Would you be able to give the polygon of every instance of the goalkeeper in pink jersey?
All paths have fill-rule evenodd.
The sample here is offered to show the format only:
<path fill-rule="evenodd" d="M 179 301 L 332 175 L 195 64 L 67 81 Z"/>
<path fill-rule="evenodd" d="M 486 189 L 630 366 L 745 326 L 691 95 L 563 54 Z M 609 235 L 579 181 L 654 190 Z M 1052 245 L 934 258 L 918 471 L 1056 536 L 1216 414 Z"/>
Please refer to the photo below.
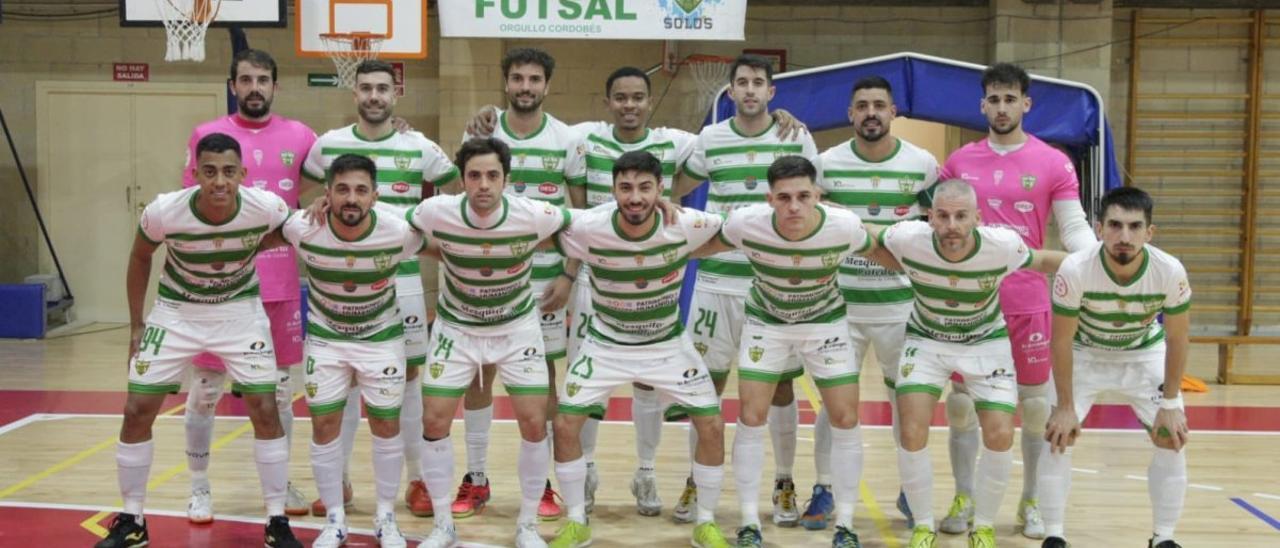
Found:
<path fill-rule="evenodd" d="M 946 161 L 938 180 L 963 179 L 975 188 L 984 225 L 1011 228 L 1033 249 L 1042 249 L 1050 215 L 1055 219 L 1061 243 L 1070 253 L 1096 243 L 1080 201 L 1078 180 L 1072 161 L 1062 152 L 1024 131 L 1021 119 L 1033 107 L 1028 91 L 1030 79 L 1023 68 L 1000 62 L 983 71 L 981 109 L 989 124 L 988 136 L 956 150 Z M 1036 464 L 1046 443 L 1043 437 L 1049 410 L 1051 307 L 1046 277 L 1038 272 L 1024 270 L 1006 277 L 1000 288 L 1001 305 L 1008 329 L 1016 371 L 1019 405 L 1022 409 L 1022 452 L 1024 485 L 1016 519 L 1025 537 L 1044 538 L 1044 525 L 1037 507 Z M 946 401 L 952 466 L 957 494 L 939 529 L 950 534 L 969 531 L 975 513 L 972 497 L 979 442 L 978 419 L 972 396 L 961 381 L 953 377 L 953 389 Z"/>

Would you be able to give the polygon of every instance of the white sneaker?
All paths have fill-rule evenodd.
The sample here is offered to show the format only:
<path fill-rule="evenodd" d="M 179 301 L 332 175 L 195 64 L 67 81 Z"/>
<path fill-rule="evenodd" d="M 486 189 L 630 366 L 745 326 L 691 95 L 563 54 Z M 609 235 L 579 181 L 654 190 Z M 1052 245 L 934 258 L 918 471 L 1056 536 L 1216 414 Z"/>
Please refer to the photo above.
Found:
<path fill-rule="evenodd" d="M 692 523 L 694 520 L 697 501 L 697 492 L 696 487 L 691 477 L 686 480 L 686 485 L 673 511 L 672 519 L 677 523 Z"/>
<path fill-rule="evenodd" d="M 1017 522 L 1022 526 L 1022 535 L 1031 539 L 1044 539 L 1046 535 L 1045 525 L 1039 511 L 1036 499 L 1028 499 L 1020 502 L 1017 518 Z"/>
<path fill-rule="evenodd" d="M 950 534 L 960 534 L 969 531 L 972 526 L 975 511 L 975 507 L 971 497 L 969 495 L 957 494 L 954 499 L 948 513 L 941 522 L 939 528 L 942 532 Z"/>
<path fill-rule="evenodd" d="M 452 526 L 445 527 L 435 526 L 430 533 L 418 546 L 418 548 L 452 548 L 457 544 L 458 540 L 455 528 Z"/>
<path fill-rule="evenodd" d="M 631 483 L 631 493 L 636 497 L 637 510 L 640 515 L 649 516 L 656 516 L 660 514 L 662 502 L 657 493 L 656 479 L 653 472 L 637 470 Z"/>
<path fill-rule="evenodd" d="M 374 521 L 375 531 L 375 536 L 382 548 L 407 548 L 407 541 L 399 529 L 395 517 L 394 513 L 388 513 L 377 517 Z"/>
<path fill-rule="evenodd" d="M 532 522 L 522 523 L 517 524 L 515 541 L 516 548 L 546 548 L 547 544 L 543 538 L 539 534 L 536 523 Z"/>
<path fill-rule="evenodd" d="M 337 548 L 346 544 L 347 538 L 347 529 L 346 524 L 330 522 L 323 529 L 312 545 L 313 548 Z"/>
<path fill-rule="evenodd" d="M 587 464 L 587 474 L 585 480 L 585 513 L 589 514 L 593 512 L 595 501 L 595 493 L 599 484 L 599 479 L 597 470 L 593 461 Z"/>
<path fill-rule="evenodd" d="M 797 503 L 797 497 L 793 480 L 789 479 L 780 479 L 775 481 L 775 488 L 773 494 L 773 514 L 772 519 L 773 523 L 781 527 L 795 527 L 799 521 L 799 511 Z"/>
<path fill-rule="evenodd" d="M 291 515 L 304 515 L 308 512 L 309 506 L 307 502 L 300 491 L 293 486 L 292 482 L 288 482 L 287 487 L 285 509 L 286 514 Z"/>
<path fill-rule="evenodd" d="M 193 487 L 189 499 L 187 512 L 190 523 L 203 524 L 211 523 L 213 520 L 211 505 L 211 493 L 208 487 Z"/>

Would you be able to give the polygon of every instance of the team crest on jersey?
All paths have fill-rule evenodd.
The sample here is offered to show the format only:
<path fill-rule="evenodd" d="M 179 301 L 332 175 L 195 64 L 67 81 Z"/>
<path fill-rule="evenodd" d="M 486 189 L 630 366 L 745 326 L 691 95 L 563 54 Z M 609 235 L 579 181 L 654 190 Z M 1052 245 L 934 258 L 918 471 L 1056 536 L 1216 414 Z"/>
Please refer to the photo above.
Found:
<path fill-rule="evenodd" d="M 295 158 L 295 154 L 290 151 L 281 151 L 280 156 L 281 161 L 283 165 L 287 166 L 291 166 L 294 162 Z"/>
<path fill-rule="evenodd" d="M 748 351 L 748 355 L 752 362 L 758 362 L 763 356 L 765 351 L 762 347 L 756 346 L 751 346 Z"/>
<path fill-rule="evenodd" d="M 144 375 L 148 370 L 150 366 L 150 361 L 139 360 L 135 360 L 134 368 L 138 375 Z"/>
<path fill-rule="evenodd" d="M 744 187 L 748 190 L 754 190 L 757 185 L 757 177 L 753 176 L 747 176 L 744 181 Z"/>
<path fill-rule="evenodd" d="M 909 179 L 898 179 L 898 186 L 901 193 L 906 194 L 910 194 L 914 187 L 913 181 Z"/>
<path fill-rule="evenodd" d="M 1146 314 L 1153 315 L 1161 309 L 1163 304 L 1162 301 L 1150 300 L 1143 302 L 1143 306 Z"/>
<path fill-rule="evenodd" d="M 793 265 L 797 267 L 801 265 L 803 261 L 803 256 L 799 254 L 795 254 L 791 258 Z"/>
<path fill-rule="evenodd" d="M 482 254 L 486 256 L 490 255 L 492 247 L 492 243 L 485 242 L 480 245 Z"/>
<path fill-rule="evenodd" d="M 406 154 L 397 154 L 394 158 L 394 163 L 397 168 L 401 170 L 404 170 L 408 169 L 411 163 L 411 158 Z"/>
<path fill-rule="evenodd" d="M 829 268 L 833 267 L 837 265 L 839 260 L 839 254 L 835 252 L 828 252 L 821 257 L 822 263 L 824 267 Z"/>
<path fill-rule="evenodd" d="M 868 214 L 874 216 L 878 216 L 881 210 L 880 205 L 876 202 L 872 202 L 868 204 Z"/>
<path fill-rule="evenodd" d="M 513 255 L 518 256 L 524 255 L 529 249 L 529 242 L 525 241 L 513 242 L 515 243 L 510 244 L 510 248 Z"/>
<path fill-rule="evenodd" d="M 380 270 L 385 270 L 391 265 L 392 261 L 392 256 L 389 254 L 381 254 L 373 257 L 373 260 L 376 268 Z"/>
<path fill-rule="evenodd" d="M 995 288 L 996 282 L 996 276 L 983 276 L 979 278 L 979 287 L 984 291 L 989 291 Z"/>
<path fill-rule="evenodd" d="M 695 350 L 704 357 L 708 350 L 707 344 L 699 342 L 695 342 L 694 345 Z"/>
<path fill-rule="evenodd" d="M 1026 190 L 1031 190 L 1035 185 L 1037 181 L 1035 175 L 1028 174 L 1021 177 L 1021 181 L 1022 187 Z"/>
<path fill-rule="evenodd" d="M 241 243 L 244 248 L 251 248 L 255 247 L 258 241 L 259 235 L 254 233 L 241 236 Z"/>
<path fill-rule="evenodd" d="M 521 167 L 523 167 L 527 158 L 527 154 L 525 152 L 521 152 L 516 155 L 516 159 Z"/>
<path fill-rule="evenodd" d="M 903 365 L 901 369 L 900 376 L 902 378 L 908 377 L 914 368 L 914 364 L 909 363 Z"/>
<path fill-rule="evenodd" d="M 953 288 L 957 287 L 959 281 L 959 277 L 957 275 L 953 274 L 948 276 L 949 285 Z"/>
<path fill-rule="evenodd" d="M 220 237 L 215 237 L 213 240 L 213 245 L 215 249 L 221 249 L 223 245 L 223 238 L 219 236 Z"/>
<path fill-rule="evenodd" d="M 878 189 L 880 184 L 880 180 L 881 180 L 879 176 L 871 176 L 870 180 L 872 185 L 873 189 Z"/>
<path fill-rule="evenodd" d="M 581 389 L 581 385 L 574 383 L 567 383 L 565 389 L 566 387 L 566 394 L 570 397 L 574 397 Z"/>
<path fill-rule="evenodd" d="M 678 251 L 675 249 L 669 249 L 662 252 L 663 260 L 668 263 L 672 263 L 676 261 L 678 257 Z"/>
<path fill-rule="evenodd" d="M 545 170 L 551 171 L 555 171 L 559 166 L 559 158 L 554 157 L 550 156 L 542 156 L 542 165 Z"/>
<path fill-rule="evenodd" d="M 645 256 L 642 254 L 638 254 L 634 256 L 634 259 L 636 266 L 643 266 L 645 261 Z"/>
<path fill-rule="evenodd" d="M 318 384 L 313 382 L 305 383 L 304 388 L 306 392 L 308 397 L 313 398 L 315 397 L 318 391 Z"/>
<path fill-rule="evenodd" d="M 429 365 L 428 370 L 430 376 L 434 379 L 438 379 L 443 372 L 445 367 L 443 362 L 434 362 Z"/>
<path fill-rule="evenodd" d="M 257 165 L 261 166 L 264 155 L 263 151 L 260 149 L 254 149 L 252 153 L 252 157 L 253 157 Z"/>
<path fill-rule="evenodd" d="M 345 258 L 345 263 L 348 268 L 354 267 L 357 258 L 353 255 L 347 255 Z"/>

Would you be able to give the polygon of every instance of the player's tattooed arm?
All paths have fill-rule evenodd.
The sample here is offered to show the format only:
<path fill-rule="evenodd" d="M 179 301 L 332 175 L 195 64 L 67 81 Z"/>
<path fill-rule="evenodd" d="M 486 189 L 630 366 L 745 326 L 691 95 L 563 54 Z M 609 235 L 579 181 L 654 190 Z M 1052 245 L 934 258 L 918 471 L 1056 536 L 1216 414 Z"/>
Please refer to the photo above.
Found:
<path fill-rule="evenodd" d="M 1066 252 L 1051 250 L 1036 250 L 1032 252 L 1032 261 L 1024 268 L 1027 268 L 1048 274 L 1054 274 L 1057 270 L 1063 259 L 1067 256 Z"/>
<path fill-rule="evenodd" d="M 1052 320 L 1051 348 L 1052 358 L 1052 372 L 1057 398 L 1057 402 L 1047 422 L 1044 436 L 1052 451 L 1061 453 L 1074 443 L 1080 432 L 1079 421 L 1075 411 L 1072 386 L 1073 362 L 1072 344 L 1078 327 L 1078 316 L 1055 313 Z"/>
<path fill-rule="evenodd" d="M 467 123 L 465 127 L 466 134 L 470 137 L 487 137 L 491 136 L 496 128 L 498 121 L 499 108 L 494 105 L 483 105 L 477 112 Z"/>
<path fill-rule="evenodd" d="M 781 109 L 771 111 L 771 115 L 777 126 L 776 134 L 781 140 L 788 141 L 795 141 L 802 135 L 807 132 L 807 126 L 788 111 Z"/>
<path fill-rule="evenodd" d="M 147 291 L 153 256 L 159 245 L 148 240 L 139 232 L 135 238 L 129 257 L 126 281 L 126 291 L 130 321 L 130 336 L 129 355 L 130 359 L 136 352 L 145 326 L 143 313 L 145 296 Z"/>

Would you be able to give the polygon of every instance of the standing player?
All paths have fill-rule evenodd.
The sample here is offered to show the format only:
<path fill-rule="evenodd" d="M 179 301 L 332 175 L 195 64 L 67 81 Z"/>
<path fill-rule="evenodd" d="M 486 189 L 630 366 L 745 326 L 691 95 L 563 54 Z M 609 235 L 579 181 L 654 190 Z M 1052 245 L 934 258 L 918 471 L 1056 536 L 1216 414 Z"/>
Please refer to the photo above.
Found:
<path fill-rule="evenodd" d="M 108 535 L 95 548 L 132 548 L 149 544 L 143 508 L 154 449 L 152 426 L 167 393 L 177 392 L 194 356 L 206 351 L 220 358 L 241 389 L 254 431 L 254 455 L 268 516 L 264 544 L 269 547 L 301 547 L 284 515 L 289 451 L 288 442 L 277 414 L 275 360 L 268 317 L 263 307 L 253 259 L 267 236 L 283 225 L 289 210 L 284 200 L 268 192 L 241 187 L 245 174 L 239 144 L 227 134 L 213 133 L 199 139 L 193 155 L 198 186 L 157 196 L 144 210 L 130 256 L 126 287 L 131 325 L 128 395 L 115 458 L 124 509 L 112 521 Z M 143 324 L 142 313 L 153 253 L 163 243 L 167 250 L 155 306 Z"/>
<path fill-rule="evenodd" d="M 183 187 L 197 186 L 195 148 L 200 139 L 211 133 L 224 133 L 236 139 L 245 153 L 246 180 L 255 188 L 277 194 L 292 208 L 297 208 L 302 180 L 300 174 L 302 162 L 315 139 L 315 133 L 303 123 L 270 113 L 278 86 L 276 61 L 262 50 L 247 49 L 237 53 L 231 62 L 229 87 L 237 102 L 237 112 L 197 126 L 190 137 Z M 299 276 L 294 248 L 282 246 L 258 253 L 255 263 L 261 281 L 261 297 L 270 322 L 278 369 L 276 403 L 287 438 L 291 439 L 293 418 L 290 368 L 302 362 L 302 335 Z M 189 521 L 196 523 L 207 523 L 213 520 L 210 485 L 207 474 L 213 433 L 215 407 L 223 393 L 226 375 L 222 360 L 207 352 L 195 357 L 192 383 L 185 409 L 188 466 L 191 473 L 191 493 L 188 506 Z M 285 512 L 292 515 L 306 514 L 306 502 L 290 482 Z"/>
<path fill-rule="evenodd" d="M 689 416 L 700 435 L 693 462 L 694 480 L 702 494 L 692 541 L 693 547 L 729 547 L 714 518 L 723 476 L 723 429 L 719 405 L 710 376 L 679 322 L 679 298 L 689 254 L 716 235 L 723 218 L 697 211 L 684 211 L 675 225 L 666 225 L 655 207 L 663 191 L 664 162 L 643 149 L 622 153 L 612 165 L 614 204 L 604 204 L 576 217 L 570 228 L 557 235 L 556 243 L 567 257 L 589 264 L 591 296 L 596 315 L 589 325 L 587 338 L 566 373 L 555 423 L 556 475 L 564 493 L 569 518 L 551 545 L 557 547 L 585 546 L 591 542 L 591 530 L 587 524 L 585 490 L 588 469 L 579 440 L 588 416 L 602 417 L 611 391 L 624 383 L 642 382 L 655 389 L 665 405 Z"/>
<path fill-rule="evenodd" d="M 530 285 L 535 246 L 569 224 L 568 211 L 554 205 L 504 193 L 512 160 L 508 147 L 496 138 L 467 140 L 458 151 L 456 165 L 461 166 L 464 194 L 433 197 L 411 210 L 408 217 L 413 226 L 429 238 L 429 253 L 441 260 L 444 280 L 429 350 L 428 375 L 423 377 L 425 448 L 421 471 L 436 507 L 450 503 L 447 492 L 453 473 L 453 446 L 449 431 L 458 402 L 483 366 L 491 365 L 500 373 L 515 412 L 522 440 L 517 463 L 522 492 L 515 543 L 518 548 L 546 546 L 536 527 L 550 459 L 547 444 L 546 411 L 549 389 L 542 333 L 538 326 L 535 294 Z M 451 512 L 435 512 L 435 525 L 422 547 L 451 547 L 458 541 Z"/>
<path fill-rule="evenodd" d="M 706 212 L 724 214 L 766 201 L 768 167 L 780 156 L 799 155 L 811 161 L 817 160 L 817 150 L 811 135 L 803 133 L 794 141 L 785 141 L 772 127 L 777 123 L 770 115 L 768 105 L 775 92 L 772 82 L 772 66 L 765 58 L 744 54 L 731 65 L 729 93 L 737 108 L 733 118 L 702 129 L 674 195 L 677 200 L 708 178 L 711 182 L 706 205 Z M 692 340 L 712 373 L 718 394 L 722 393 L 733 359 L 738 353 L 746 300 L 753 276 L 745 253 L 734 250 L 702 260 L 699 265 L 690 319 L 693 323 Z M 791 471 L 794 464 L 798 415 L 791 380 L 803 372 L 793 363 L 778 385 L 767 417 L 775 454 L 774 523 L 783 526 L 795 526 L 800 518 Z M 679 522 L 691 522 L 696 499 L 696 490 L 690 477 L 672 516 Z M 690 447 L 695 446 L 696 430 L 691 430 Z"/>
<path fill-rule="evenodd" d="M 950 180 L 937 185 L 928 223 L 908 220 L 890 226 L 878 237 L 910 276 L 914 300 L 895 386 L 901 423 L 898 461 L 902 487 L 916 520 L 909 548 L 931 548 L 937 545 L 932 512 L 932 468 L 927 446 L 931 416 L 946 380 L 956 372 L 963 376 L 977 403 L 985 447 L 977 468 L 974 528 L 967 541 L 970 548 L 995 547 L 993 523 L 1009 477 L 1016 392 L 1009 338 L 997 292 L 1001 280 L 1023 267 L 1051 273 L 1065 255 L 1054 251 L 1031 251 L 1018 234 L 1006 228 L 982 226 L 974 189 L 964 181 Z"/>
<path fill-rule="evenodd" d="M 374 523 L 376 537 L 383 548 L 407 546 L 396 523 L 394 508 L 405 453 L 399 420 L 405 388 L 405 328 L 397 308 L 398 283 L 388 283 L 396 274 L 403 259 L 416 256 L 423 246 L 423 239 L 405 222 L 399 209 L 376 211 L 378 171 L 373 161 L 362 155 L 342 154 L 332 161 L 327 170 L 326 198 L 330 207 L 324 227 L 313 223 L 304 215 L 293 215 L 282 229 L 284 239 L 303 252 L 310 291 L 306 351 L 306 394 L 312 417 L 311 461 L 320 495 L 327 510 L 327 524 L 312 546 L 319 548 L 337 548 L 348 540 L 343 501 L 343 474 L 347 459 L 339 439 L 345 401 L 364 399 L 372 435 L 372 458 L 377 497 Z M 349 393 L 354 378 L 359 393 Z"/>
<path fill-rule="evenodd" d="M 852 521 L 863 456 L 861 432 L 858 426 L 859 370 L 845 318 L 847 312 L 836 281 L 839 265 L 849 253 L 872 254 L 878 249 L 854 212 L 818 204 L 822 192 L 814 183 L 818 171 L 808 159 L 782 156 L 767 169 L 767 202 L 730 212 L 718 238 L 699 251 L 699 256 L 736 247 L 746 253 L 753 276 L 746 304 L 738 363 L 740 411 L 734 442 L 733 457 L 742 524 L 737 533 L 737 547 L 758 547 L 763 544 L 757 508 L 761 473 L 763 466 L 765 421 L 778 383 L 808 371 L 821 393 L 824 408 L 828 409 L 833 439 L 831 457 L 842 464 L 833 470 L 835 529 L 832 547 L 849 548 L 860 546 Z M 893 265 L 881 249 L 877 256 Z M 798 360 L 804 369 L 791 369 Z"/>
<path fill-rule="evenodd" d="M 1031 249 L 1043 249 L 1050 211 L 1055 219 L 1062 244 L 1069 252 L 1087 248 L 1095 242 L 1079 199 L 1079 186 L 1072 162 L 1066 155 L 1024 131 L 1020 123 L 1032 105 L 1027 93 L 1030 82 L 1027 73 L 1017 66 L 1001 63 L 989 67 L 982 75 L 983 97 L 980 107 L 990 126 L 988 137 L 962 147 L 948 158 L 941 172 L 941 179 L 961 179 L 973 185 L 985 225 L 1014 229 Z M 1047 281 L 1042 274 L 1028 271 L 1011 274 L 999 290 L 1017 372 L 1018 403 L 1022 408 L 1022 432 L 1023 488 L 1016 520 L 1028 538 L 1044 538 L 1044 527 L 1036 502 L 1036 463 L 1044 447 L 1043 428 L 1049 414 L 1048 384 L 1051 367 L 1049 344 L 1051 316 Z M 945 404 L 951 431 L 950 444 L 952 466 L 957 494 L 940 528 L 946 533 L 960 533 L 968 530 L 973 519 L 974 464 L 979 448 L 975 400 L 963 382 L 955 382 Z"/>
<path fill-rule="evenodd" d="M 1070 255 L 1058 270 L 1053 289 L 1053 368 L 1057 400 L 1045 433 L 1051 449 L 1042 453 L 1039 471 L 1044 493 L 1042 509 L 1046 524 L 1045 548 L 1065 548 L 1064 522 L 1071 471 L 1071 448 L 1096 397 L 1110 393 L 1125 397 L 1149 433 L 1155 448 L 1147 474 L 1155 530 L 1148 545 L 1157 548 L 1180 548 L 1172 537 L 1183 506 L 1187 482 L 1185 447 L 1188 431 L 1180 388 L 1187 357 L 1191 292 L 1185 269 L 1177 259 L 1149 244 L 1156 228 L 1151 224 L 1152 200 L 1142 189 L 1121 187 L 1109 191 L 1102 197 L 1098 233 L 1103 243 Z M 1163 327 L 1157 317 L 1163 313 Z"/>
<path fill-rule="evenodd" d="M 506 194 L 542 201 L 554 206 L 584 207 L 584 188 L 567 184 L 571 177 L 580 177 L 583 169 L 579 136 L 568 126 L 542 109 L 555 65 L 554 57 L 537 48 L 516 48 L 507 52 L 502 61 L 504 89 L 509 109 L 500 113 L 493 137 L 507 144 L 511 153 L 510 184 L 505 186 Z M 486 472 L 489 433 L 492 422 L 492 384 L 496 371 L 493 367 L 484 367 L 470 386 L 464 399 L 464 407 L 468 468 L 452 506 L 453 514 L 461 519 L 483 511 L 491 494 Z M 553 250 L 535 252 L 531 280 L 544 341 L 550 385 L 554 385 L 555 361 L 566 356 L 566 307 L 575 278 L 565 273 L 563 257 Z M 548 479 L 537 514 L 544 520 L 557 520 L 562 512 Z M 553 393 L 546 414 L 549 420 L 556 414 Z"/>
<path fill-rule="evenodd" d="M 384 61 L 368 60 L 357 66 L 353 95 L 358 117 L 355 124 L 325 132 L 306 155 L 304 174 L 311 180 L 324 181 L 331 165 L 338 156 L 348 153 L 358 154 L 372 159 L 377 167 L 377 197 L 379 208 L 385 215 L 400 218 L 430 194 L 433 187 L 451 183 L 457 179 L 457 170 L 437 144 L 416 131 L 399 132 L 393 125 L 393 111 L 397 101 L 393 67 Z M 407 383 L 413 387 L 426 360 L 428 337 L 426 321 L 427 311 L 417 255 L 400 260 L 396 274 L 396 295 L 404 330 Z M 400 418 L 400 429 L 411 442 L 404 445 L 406 475 L 411 479 L 404 499 L 414 515 L 428 517 L 434 511 L 420 475 L 420 448 L 416 440 L 421 437 L 422 419 L 421 392 L 415 389 L 405 392 Z M 343 412 L 342 447 L 349 464 L 360 414 L 359 398 L 350 398 Z M 350 504 L 352 496 L 348 472 L 344 469 L 343 493 L 344 504 Z M 312 505 L 312 514 L 325 516 L 328 510 L 322 500 Z"/>
<path fill-rule="evenodd" d="M 848 115 L 855 131 L 853 138 L 822 153 L 820 184 L 825 200 L 853 211 L 867 224 L 886 226 L 902 220 L 916 220 L 921 215 L 915 194 L 937 182 L 938 162 L 928 151 L 890 134 L 891 124 L 897 113 L 889 82 L 880 76 L 869 76 L 854 83 Z M 886 384 L 892 393 L 912 301 L 910 282 L 901 272 L 892 271 L 861 256 L 851 254 L 840 267 L 839 284 L 845 300 L 856 363 L 861 364 L 869 347 L 873 346 Z M 817 479 L 810 502 L 801 519 L 806 529 L 823 529 L 833 508 L 830 490 L 831 467 L 829 423 L 824 408 L 815 421 L 815 464 Z M 895 441 L 899 438 L 896 399 L 891 392 L 889 399 Z M 904 496 L 900 492 L 899 507 L 908 517 L 908 527 L 913 526 Z"/>

